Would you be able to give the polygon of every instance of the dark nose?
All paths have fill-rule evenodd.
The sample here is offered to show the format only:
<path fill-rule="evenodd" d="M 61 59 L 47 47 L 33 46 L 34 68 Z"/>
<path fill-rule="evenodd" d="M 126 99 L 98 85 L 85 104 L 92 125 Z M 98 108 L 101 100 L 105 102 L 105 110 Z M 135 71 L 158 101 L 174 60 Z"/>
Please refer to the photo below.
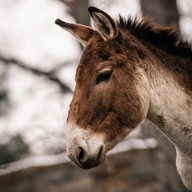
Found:
<path fill-rule="evenodd" d="M 86 151 L 83 147 L 78 147 L 77 154 L 76 152 L 76 157 L 77 165 L 82 168 L 85 169 L 90 169 L 99 165 L 103 163 L 105 159 L 104 150 L 103 151 L 103 146 L 99 146 L 97 150 L 93 152 L 90 151 Z"/>

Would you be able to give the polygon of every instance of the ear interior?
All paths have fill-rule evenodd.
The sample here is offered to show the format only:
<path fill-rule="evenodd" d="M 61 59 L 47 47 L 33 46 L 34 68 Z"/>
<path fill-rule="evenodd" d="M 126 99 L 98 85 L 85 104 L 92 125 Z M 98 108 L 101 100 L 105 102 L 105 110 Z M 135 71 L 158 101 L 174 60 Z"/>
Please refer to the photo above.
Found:
<path fill-rule="evenodd" d="M 118 30 L 115 22 L 108 14 L 101 10 L 97 8 L 93 7 L 89 7 L 88 10 L 94 22 L 94 25 L 99 33 L 100 33 L 104 40 L 112 39 L 116 37 L 118 33 Z"/>
<path fill-rule="evenodd" d="M 59 19 L 57 19 L 56 21 L 55 19 L 55 24 L 59 25 L 61 27 L 69 32 L 80 41 L 83 46 L 87 46 L 86 45 L 88 41 L 91 37 L 94 31 L 94 30 L 87 26 L 82 25 L 78 24 L 73 24 L 65 22 Z"/>

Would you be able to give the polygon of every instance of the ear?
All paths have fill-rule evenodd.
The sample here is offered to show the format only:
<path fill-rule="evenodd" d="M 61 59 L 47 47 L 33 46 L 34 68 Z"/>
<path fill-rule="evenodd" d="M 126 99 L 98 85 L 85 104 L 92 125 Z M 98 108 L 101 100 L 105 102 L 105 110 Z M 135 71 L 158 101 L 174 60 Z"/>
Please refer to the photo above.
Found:
<path fill-rule="evenodd" d="M 83 46 L 87 46 L 86 45 L 88 41 L 92 35 L 94 31 L 94 30 L 87 26 L 82 25 L 78 24 L 73 24 L 65 22 L 59 19 L 57 19 L 56 21 L 55 19 L 55 24 L 59 25 L 61 27 L 69 32 L 78 39 Z"/>
<path fill-rule="evenodd" d="M 118 31 L 116 23 L 108 14 L 101 10 L 95 7 L 89 7 L 88 10 L 94 22 L 94 26 L 95 26 L 97 30 L 103 38 L 105 40 L 111 39 L 115 38 L 118 34 Z"/>

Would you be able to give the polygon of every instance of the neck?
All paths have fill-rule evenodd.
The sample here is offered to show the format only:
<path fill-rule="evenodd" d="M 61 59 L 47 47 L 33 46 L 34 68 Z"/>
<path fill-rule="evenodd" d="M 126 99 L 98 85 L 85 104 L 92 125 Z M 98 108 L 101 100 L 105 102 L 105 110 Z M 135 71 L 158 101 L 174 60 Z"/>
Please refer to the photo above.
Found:
<path fill-rule="evenodd" d="M 192 189 L 192 130 L 192 97 L 191 95 L 192 91 L 189 90 L 187 95 L 186 87 L 180 86 L 182 85 L 176 78 L 167 68 L 165 70 L 166 63 L 164 66 L 160 60 L 158 65 L 156 59 L 151 59 L 145 62 L 141 68 L 143 69 L 145 78 L 143 78 L 142 82 L 146 81 L 146 77 L 148 81 L 146 88 L 142 85 L 141 86 L 141 92 L 143 93 L 147 92 L 148 97 L 143 97 L 148 99 L 145 99 L 145 103 L 149 103 L 147 117 L 151 122 L 155 124 L 160 131 L 175 145 L 177 154 L 176 162 L 176 166 L 179 173 L 183 182 L 187 188 Z M 188 71 L 188 75 L 184 75 L 188 82 L 189 82 L 188 87 L 191 89 L 192 79 Z M 191 66 L 187 69 L 190 71 L 192 65 L 190 60 L 187 66 Z M 181 78 L 182 74 L 186 74 L 187 68 L 179 75 Z M 148 68 L 142 67 L 144 66 L 148 66 Z M 154 65 L 156 62 L 156 66 Z"/>
<path fill-rule="evenodd" d="M 177 154 L 176 165 L 179 173 L 185 185 L 192 190 L 192 125 L 192 78 L 191 74 L 192 68 L 192 56 L 191 49 L 187 48 L 186 49 L 175 45 L 172 40 L 167 44 L 165 38 L 161 39 L 154 32 L 154 38 L 155 42 L 151 42 L 151 35 L 148 34 L 149 39 L 144 37 L 140 37 L 133 40 L 138 42 L 137 43 L 138 60 L 136 70 L 139 83 L 137 87 L 139 91 L 141 100 L 143 104 L 143 110 L 150 121 L 155 124 L 160 131 L 175 145 Z M 169 47 L 169 43 L 173 45 Z M 159 46 L 160 43 L 163 47 Z M 130 43 L 129 46 L 133 44 Z"/>
<path fill-rule="evenodd" d="M 157 71 L 153 70 L 153 74 L 149 74 L 148 78 L 150 87 L 149 90 L 149 98 L 150 102 L 148 111 L 147 118 L 152 122 L 172 141 L 176 148 L 177 156 L 176 163 L 177 169 L 183 181 L 188 188 L 192 189 L 192 183 L 191 185 L 192 175 L 192 144 L 191 140 L 192 136 L 192 99 L 174 80 L 171 74 L 164 72 L 162 68 Z"/>
<path fill-rule="evenodd" d="M 153 77 L 149 79 L 150 88 L 149 93 L 150 103 L 147 118 L 157 126 L 175 145 L 179 149 L 186 154 L 192 155 L 192 149 L 191 151 L 192 144 L 190 141 L 191 134 L 188 132 L 192 133 L 192 106 L 189 105 L 192 104 L 192 98 L 175 82 L 173 77 L 168 72 L 164 72 L 163 69 L 157 71 L 153 71 Z"/>

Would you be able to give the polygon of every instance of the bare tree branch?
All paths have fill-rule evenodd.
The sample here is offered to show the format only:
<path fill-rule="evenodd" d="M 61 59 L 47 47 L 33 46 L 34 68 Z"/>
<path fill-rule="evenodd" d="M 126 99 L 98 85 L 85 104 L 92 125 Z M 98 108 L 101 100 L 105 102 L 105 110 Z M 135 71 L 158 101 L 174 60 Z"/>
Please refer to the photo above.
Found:
<path fill-rule="evenodd" d="M 73 92 L 69 86 L 68 86 L 64 83 L 55 75 L 55 71 L 54 70 L 47 72 L 43 71 L 39 69 L 28 66 L 22 62 L 14 58 L 7 58 L 1 55 L 0 56 L 0 61 L 1 61 L 6 64 L 13 65 L 15 65 L 27 71 L 39 76 L 43 76 L 52 82 L 56 83 L 61 89 L 62 93 L 71 93 Z"/>

